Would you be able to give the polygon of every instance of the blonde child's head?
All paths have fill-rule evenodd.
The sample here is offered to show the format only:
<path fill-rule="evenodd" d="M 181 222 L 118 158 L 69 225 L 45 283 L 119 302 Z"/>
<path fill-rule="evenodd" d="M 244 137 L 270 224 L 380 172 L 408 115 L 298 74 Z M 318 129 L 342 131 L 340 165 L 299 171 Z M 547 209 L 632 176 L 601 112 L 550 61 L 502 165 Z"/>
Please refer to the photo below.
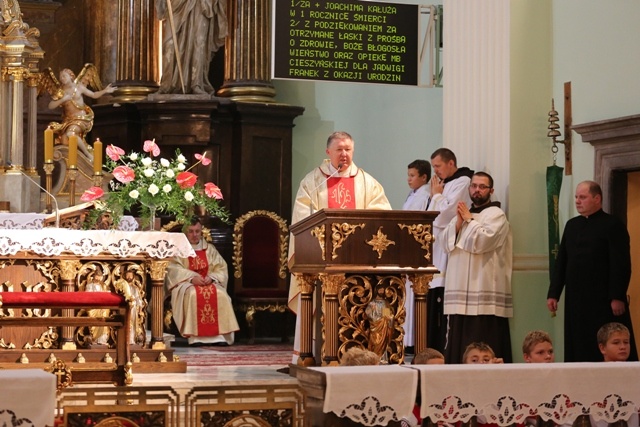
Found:
<path fill-rule="evenodd" d="M 375 353 L 371 351 L 363 349 L 359 347 L 350 347 L 342 356 L 340 362 L 340 366 L 352 366 L 375 365 L 380 365 L 380 357 Z"/>
<path fill-rule="evenodd" d="M 630 333 L 628 328 L 623 324 L 615 322 L 611 322 L 604 325 L 600 328 L 597 334 L 597 340 L 600 351 L 602 354 L 605 362 L 614 361 L 625 361 L 628 359 L 630 352 Z"/>
<path fill-rule="evenodd" d="M 524 360 L 528 363 L 554 363 L 555 357 L 551 337 L 545 331 L 535 330 L 530 332 L 524 337 L 522 348 Z"/>
<path fill-rule="evenodd" d="M 423 351 L 417 354 L 412 361 L 412 364 L 444 364 L 445 360 L 443 354 L 437 350 L 432 348 L 428 348 Z"/>
<path fill-rule="evenodd" d="M 473 342 L 467 346 L 463 355 L 463 364 L 480 364 L 493 363 L 497 362 L 494 351 L 492 349 L 489 345 L 483 342 Z"/>

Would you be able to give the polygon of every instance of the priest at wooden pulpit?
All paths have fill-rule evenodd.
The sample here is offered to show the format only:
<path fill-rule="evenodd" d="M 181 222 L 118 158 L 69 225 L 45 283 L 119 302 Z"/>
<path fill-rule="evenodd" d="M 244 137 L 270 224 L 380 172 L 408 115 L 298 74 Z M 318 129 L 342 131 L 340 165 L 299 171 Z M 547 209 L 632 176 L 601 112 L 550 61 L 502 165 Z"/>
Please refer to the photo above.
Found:
<path fill-rule="evenodd" d="M 325 208 L 336 209 L 379 209 L 390 210 L 391 206 L 382 187 L 377 180 L 353 163 L 354 147 L 354 140 L 347 132 L 334 132 L 328 137 L 326 152 L 329 158 L 324 160 L 320 166 L 309 172 L 301 182 L 297 193 L 293 210 L 291 224 L 295 224 L 318 210 Z M 292 274 L 289 295 L 289 307 L 294 313 L 298 314 L 300 290 L 296 279 Z M 297 315 L 294 348 L 293 364 L 297 362 L 300 346 L 300 319 Z M 290 239 L 289 254 L 289 265 L 292 264 L 295 251 L 294 239 Z"/>

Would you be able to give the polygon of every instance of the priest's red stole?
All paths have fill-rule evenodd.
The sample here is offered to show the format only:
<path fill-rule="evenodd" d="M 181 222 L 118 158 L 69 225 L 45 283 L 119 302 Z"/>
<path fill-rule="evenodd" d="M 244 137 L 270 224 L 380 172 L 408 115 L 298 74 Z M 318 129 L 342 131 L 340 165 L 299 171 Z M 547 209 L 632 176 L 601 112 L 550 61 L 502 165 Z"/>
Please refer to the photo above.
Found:
<path fill-rule="evenodd" d="M 355 183 L 354 177 L 333 177 L 327 180 L 328 198 L 328 208 L 333 209 L 356 209 L 356 202 L 354 189 Z"/>
<path fill-rule="evenodd" d="M 196 293 L 198 320 L 198 331 L 197 336 L 215 336 L 219 335 L 218 309 L 217 304 L 217 291 L 214 284 L 205 286 L 194 286 Z M 209 264 L 206 254 L 206 250 L 196 250 L 196 257 L 189 257 L 189 269 L 205 277 L 207 276 Z"/>

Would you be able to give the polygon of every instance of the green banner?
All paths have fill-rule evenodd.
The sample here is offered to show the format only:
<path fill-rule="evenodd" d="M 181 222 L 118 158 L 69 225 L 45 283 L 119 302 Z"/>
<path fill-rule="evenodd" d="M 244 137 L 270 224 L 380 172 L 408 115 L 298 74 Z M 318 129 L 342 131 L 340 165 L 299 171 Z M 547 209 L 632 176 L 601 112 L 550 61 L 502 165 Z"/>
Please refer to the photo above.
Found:
<path fill-rule="evenodd" d="M 559 231 L 559 196 L 562 184 L 563 168 L 555 165 L 548 167 L 546 175 L 547 195 L 548 219 L 549 264 L 549 271 L 550 277 L 554 270 L 560 242 Z"/>

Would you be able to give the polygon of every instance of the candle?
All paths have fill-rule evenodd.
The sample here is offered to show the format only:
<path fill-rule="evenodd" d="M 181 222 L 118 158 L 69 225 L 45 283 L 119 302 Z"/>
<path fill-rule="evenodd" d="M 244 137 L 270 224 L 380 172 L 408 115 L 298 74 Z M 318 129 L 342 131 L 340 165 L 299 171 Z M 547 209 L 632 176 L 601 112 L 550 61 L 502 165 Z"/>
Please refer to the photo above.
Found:
<path fill-rule="evenodd" d="M 102 171 L 102 149 L 103 145 L 101 141 L 98 139 L 94 142 L 93 151 L 93 163 L 94 173 L 101 173 Z"/>
<path fill-rule="evenodd" d="M 44 152 L 45 160 L 46 162 L 51 161 L 53 160 L 54 144 L 53 135 L 53 131 L 51 128 L 47 128 L 44 133 L 45 148 Z"/>
<path fill-rule="evenodd" d="M 69 137 L 68 154 L 68 166 L 71 167 L 75 167 L 77 163 L 77 153 L 78 137 L 74 134 Z"/>

